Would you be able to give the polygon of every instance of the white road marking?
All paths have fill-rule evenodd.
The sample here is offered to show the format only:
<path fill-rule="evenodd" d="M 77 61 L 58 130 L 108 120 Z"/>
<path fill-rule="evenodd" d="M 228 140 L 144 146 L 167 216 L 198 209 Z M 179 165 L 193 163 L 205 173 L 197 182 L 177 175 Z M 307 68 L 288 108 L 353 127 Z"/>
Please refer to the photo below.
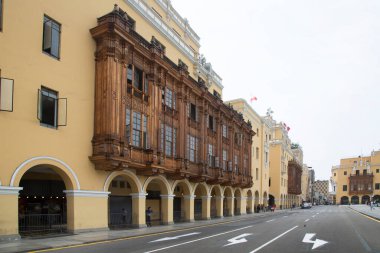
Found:
<path fill-rule="evenodd" d="M 246 242 L 248 241 L 244 238 L 247 236 L 252 235 L 251 233 L 246 233 L 235 237 L 228 240 L 230 243 L 227 244 L 223 246 L 223 247 L 232 245 Z"/>
<path fill-rule="evenodd" d="M 313 215 L 312 218 L 313 218 L 317 215 Z"/>
<path fill-rule="evenodd" d="M 307 222 L 311 219 L 306 219 L 305 222 Z"/>
<path fill-rule="evenodd" d="M 289 216 L 283 216 L 284 218 Z"/>
<path fill-rule="evenodd" d="M 281 237 L 290 232 L 299 226 L 294 226 L 294 227 L 286 231 L 273 239 L 264 244 L 252 251 L 249 253 L 254 253 L 258 251 L 268 245 Z"/>
<path fill-rule="evenodd" d="M 248 226 L 241 228 L 217 234 L 205 237 L 193 240 L 169 246 L 157 249 L 149 251 L 144 252 L 147 253 L 148 253 L 160 251 L 171 248 L 187 244 L 192 243 L 198 241 L 204 240 L 210 238 L 222 235 L 234 232 L 245 229 L 252 227 L 252 225 L 250 226 Z"/>
<path fill-rule="evenodd" d="M 178 238 L 185 237 L 195 235 L 200 234 L 200 232 L 194 232 L 192 233 L 181 235 L 170 237 L 166 237 L 155 240 L 150 242 L 150 243 L 153 242 L 157 242 L 171 240 L 180 239 Z"/>
<path fill-rule="evenodd" d="M 275 220 L 273 219 L 269 220 L 265 222 L 271 222 Z"/>
<path fill-rule="evenodd" d="M 302 242 L 307 243 L 312 243 L 313 245 L 312 250 L 324 245 L 325 244 L 329 243 L 328 242 L 323 240 L 317 239 L 314 241 L 310 240 L 317 234 L 313 233 L 306 233 L 304 237 Z"/>

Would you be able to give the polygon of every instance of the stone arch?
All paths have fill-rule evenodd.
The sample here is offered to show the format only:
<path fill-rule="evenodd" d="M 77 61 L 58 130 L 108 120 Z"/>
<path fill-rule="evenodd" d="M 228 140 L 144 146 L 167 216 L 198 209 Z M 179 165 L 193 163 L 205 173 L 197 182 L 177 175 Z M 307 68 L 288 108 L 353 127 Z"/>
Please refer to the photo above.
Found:
<path fill-rule="evenodd" d="M 109 174 L 104 184 L 103 191 L 107 192 L 111 183 L 113 179 L 119 176 L 121 176 L 131 180 L 132 184 L 131 183 L 132 191 L 135 192 L 142 192 L 143 189 L 140 181 L 135 174 L 130 171 L 126 170 L 122 170 L 124 171 L 115 171 Z"/>
<path fill-rule="evenodd" d="M 194 187 L 193 191 L 193 195 L 195 195 L 194 204 L 194 219 L 198 220 L 203 219 L 209 219 L 210 217 L 210 198 L 211 198 L 210 194 L 210 190 L 208 186 L 203 182 L 201 183 L 197 183 Z"/>
<path fill-rule="evenodd" d="M 183 194 L 186 195 L 191 195 L 191 192 L 192 194 L 194 190 L 193 189 L 191 185 L 188 180 L 176 180 L 173 184 L 172 189 L 171 187 L 171 192 L 173 193 L 175 192 L 175 188 L 180 185 L 182 186 L 186 186 L 184 188 L 184 190 Z"/>
<path fill-rule="evenodd" d="M 232 188 L 233 187 L 228 186 L 226 187 L 225 188 L 223 194 L 225 197 L 234 197 L 234 192 Z"/>
<path fill-rule="evenodd" d="M 256 206 L 257 205 L 253 206 L 253 195 L 251 190 L 250 188 L 247 192 L 247 203 L 246 212 L 249 214 L 253 212 L 255 210 Z"/>
<path fill-rule="evenodd" d="M 371 199 L 369 195 L 366 195 L 362 196 L 361 204 L 366 204 L 368 202 L 369 203 Z"/>
<path fill-rule="evenodd" d="M 164 176 L 160 175 L 158 176 L 154 176 L 147 178 L 145 182 L 144 183 L 143 188 L 142 188 L 144 193 L 148 192 L 147 191 L 147 188 L 149 184 L 153 181 L 157 181 L 160 182 L 160 188 L 163 192 L 163 194 L 170 195 L 172 194 L 170 185 L 166 178 Z"/>
<path fill-rule="evenodd" d="M 212 187 L 211 185 L 210 191 L 210 195 L 212 194 L 213 190 L 215 190 L 215 194 L 218 196 L 223 196 L 223 190 L 221 186 L 219 185 L 213 185 Z"/>
<path fill-rule="evenodd" d="M 359 204 L 359 197 L 357 196 L 352 196 L 351 199 L 351 204 Z"/>
<path fill-rule="evenodd" d="M 52 157 L 44 156 L 34 157 L 25 161 L 18 166 L 12 175 L 10 183 L 11 187 L 19 186 L 22 176 L 30 169 L 36 166 L 44 165 L 50 168 L 60 176 L 64 182 L 66 186 L 66 190 L 80 190 L 80 185 L 78 177 L 74 171 L 69 165 L 62 161 L 56 158 Z"/>
<path fill-rule="evenodd" d="M 349 204 L 349 198 L 346 196 L 342 196 L 340 202 L 341 205 L 345 205 Z"/>

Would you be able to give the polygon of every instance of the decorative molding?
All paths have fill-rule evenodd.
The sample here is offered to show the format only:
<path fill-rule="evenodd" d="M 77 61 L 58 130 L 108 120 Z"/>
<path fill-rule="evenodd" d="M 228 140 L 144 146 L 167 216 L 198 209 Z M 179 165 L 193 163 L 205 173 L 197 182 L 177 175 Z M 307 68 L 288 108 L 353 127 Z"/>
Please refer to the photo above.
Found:
<path fill-rule="evenodd" d="M 78 190 L 80 190 L 80 185 L 79 180 L 73 169 L 67 164 L 64 162 L 56 158 L 47 156 L 37 156 L 39 157 L 34 157 L 25 161 L 20 165 L 17 167 L 13 174 L 10 182 L 10 186 L 14 186 L 14 182 L 19 171 L 27 164 L 36 160 L 43 160 L 41 159 L 47 160 L 51 160 L 57 162 L 66 168 L 71 174 L 74 177 L 76 185 Z"/>
<path fill-rule="evenodd" d="M 137 193 L 132 193 L 128 195 L 130 196 L 134 199 L 135 198 L 147 198 L 145 197 L 149 194 L 146 193 L 141 192 Z"/>
<path fill-rule="evenodd" d="M 159 196 L 163 199 L 172 199 L 176 196 L 173 194 L 163 195 L 163 194 Z"/>
<path fill-rule="evenodd" d="M 138 0 L 125 0 L 125 2 L 131 6 L 141 14 L 145 19 L 151 23 L 165 36 L 181 51 L 186 55 L 187 55 L 191 62 L 195 63 L 196 61 L 195 52 L 177 35 L 175 33 L 171 28 L 167 26 L 157 14 L 153 11 L 150 8 L 144 1 Z"/>
<path fill-rule="evenodd" d="M 210 195 L 206 195 L 208 196 L 201 196 L 202 200 L 205 199 L 207 200 L 212 198 L 212 196 Z"/>
<path fill-rule="evenodd" d="M 0 195 L 19 195 L 19 191 L 23 189 L 23 187 L 19 187 L 5 186 L 0 186 Z"/>
<path fill-rule="evenodd" d="M 108 197 L 108 196 L 111 192 L 98 191 L 94 191 L 78 190 L 64 190 L 63 192 L 67 195 L 65 196 L 83 197 Z"/>
<path fill-rule="evenodd" d="M 182 197 L 186 200 L 195 200 L 193 199 L 197 196 L 195 195 L 185 195 Z"/>

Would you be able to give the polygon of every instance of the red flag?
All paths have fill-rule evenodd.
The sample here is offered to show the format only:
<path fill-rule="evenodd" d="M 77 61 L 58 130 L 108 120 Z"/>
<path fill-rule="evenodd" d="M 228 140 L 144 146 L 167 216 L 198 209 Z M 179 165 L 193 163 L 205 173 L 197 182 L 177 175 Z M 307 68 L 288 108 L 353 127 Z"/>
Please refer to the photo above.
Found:
<path fill-rule="evenodd" d="M 287 131 L 291 130 L 290 129 L 290 127 L 287 127 Z"/>
<path fill-rule="evenodd" d="M 254 96 L 250 98 L 250 103 L 254 102 L 252 101 L 257 101 L 257 97 Z"/>

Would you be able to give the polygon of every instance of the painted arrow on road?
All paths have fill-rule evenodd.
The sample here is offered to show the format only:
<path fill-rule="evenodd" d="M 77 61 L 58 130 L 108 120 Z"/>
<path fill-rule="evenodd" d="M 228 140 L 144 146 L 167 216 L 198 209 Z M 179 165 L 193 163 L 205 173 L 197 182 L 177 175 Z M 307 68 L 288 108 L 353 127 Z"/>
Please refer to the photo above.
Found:
<path fill-rule="evenodd" d="M 306 233 L 304 237 L 302 242 L 307 243 L 312 243 L 313 245 L 312 249 L 315 249 L 323 245 L 328 243 L 328 242 L 323 240 L 317 239 L 314 241 L 310 240 L 317 234 L 313 233 Z"/>
<path fill-rule="evenodd" d="M 250 233 L 244 233 L 244 234 L 237 236 L 228 240 L 230 243 L 227 244 L 222 247 L 224 247 L 236 244 L 247 242 L 247 239 L 246 241 L 245 237 L 253 234 Z"/>
<path fill-rule="evenodd" d="M 194 232 L 192 233 L 181 235 L 176 236 L 172 237 L 167 237 L 159 239 L 158 239 L 150 242 L 158 242 L 172 240 L 178 239 L 182 237 L 186 237 L 194 235 L 200 234 L 200 232 Z"/>

